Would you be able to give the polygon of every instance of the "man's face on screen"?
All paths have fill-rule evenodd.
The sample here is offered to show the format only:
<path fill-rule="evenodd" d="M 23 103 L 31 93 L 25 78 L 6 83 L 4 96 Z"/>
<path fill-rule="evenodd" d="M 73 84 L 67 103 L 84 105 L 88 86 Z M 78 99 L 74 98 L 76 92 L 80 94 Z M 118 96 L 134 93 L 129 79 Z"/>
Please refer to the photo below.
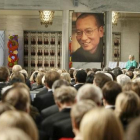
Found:
<path fill-rule="evenodd" d="M 103 37 L 103 27 L 98 27 L 96 20 L 94 16 L 88 15 L 90 16 L 88 16 L 84 18 L 78 19 L 76 23 L 76 38 L 79 43 L 85 51 L 88 51 L 93 54 L 96 52 L 98 45 L 100 41 L 100 38 Z"/>

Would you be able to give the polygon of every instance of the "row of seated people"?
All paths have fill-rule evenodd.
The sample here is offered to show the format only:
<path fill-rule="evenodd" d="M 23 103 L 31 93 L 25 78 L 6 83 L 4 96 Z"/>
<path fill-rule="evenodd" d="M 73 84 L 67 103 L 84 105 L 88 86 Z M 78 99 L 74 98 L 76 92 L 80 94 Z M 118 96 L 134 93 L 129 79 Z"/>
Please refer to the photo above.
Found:
<path fill-rule="evenodd" d="M 79 69 L 81 70 L 70 69 L 69 73 L 61 70 L 39 71 L 36 77 L 36 83 L 34 83 L 34 87 L 38 84 L 39 79 L 37 80 L 38 75 L 42 74 L 42 78 L 40 80 L 43 86 L 41 88 L 28 88 L 30 81 L 22 80 L 19 75 L 22 74 L 21 70 L 18 65 L 12 68 L 16 68 L 16 71 L 12 73 L 9 80 L 10 86 L 6 86 L 8 85 L 6 81 L 8 78 L 8 74 L 6 80 L 2 79 L 1 77 L 4 77 L 7 70 L 4 66 L 0 68 L 0 78 L 2 84 L 6 83 L 4 87 L 1 92 L 1 104 L 9 104 L 13 106 L 12 109 L 5 110 L 1 113 L 0 118 L 1 127 L 5 128 L 14 127 L 18 128 L 22 130 L 33 140 L 47 140 L 51 139 L 55 140 L 64 138 L 79 139 L 84 139 L 86 140 L 96 138 L 94 139 L 101 140 L 105 139 L 108 140 L 112 139 L 119 140 L 123 140 L 123 134 L 126 134 L 127 139 L 131 138 L 132 140 L 139 135 L 136 133 L 135 136 L 129 136 L 130 132 L 132 132 L 136 125 L 140 125 L 140 120 L 136 119 L 137 123 L 135 123 L 135 119 L 139 116 L 140 110 L 139 102 L 140 94 L 140 87 L 139 78 L 136 77 L 140 74 L 138 70 L 132 72 L 134 76 L 128 74 L 129 70 L 125 73 L 118 68 L 117 68 L 112 71 L 109 68 L 103 71 L 95 69 L 85 69 L 87 70 Z M 127 125 L 132 123 L 132 130 Z M 24 121 L 29 120 L 28 125 L 24 122 Z M 138 126 L 135 132 L 139 131 Z M 31 97 L 32 93 L 35 96 Z M 31 87 L 33 83 L 31 80 Z M 33 91 L 37 91 L 33 93 Z"/>

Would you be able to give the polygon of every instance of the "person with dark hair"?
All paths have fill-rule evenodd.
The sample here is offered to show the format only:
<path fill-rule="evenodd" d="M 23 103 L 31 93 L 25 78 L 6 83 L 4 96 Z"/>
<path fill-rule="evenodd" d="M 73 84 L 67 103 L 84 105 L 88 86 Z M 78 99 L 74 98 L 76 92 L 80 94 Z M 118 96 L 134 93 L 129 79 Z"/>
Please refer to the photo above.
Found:
<path fill-rule="evenodd" d="M 5 67 L 0 67 L 0 101 L 1 99 L 1 92 L 2 88 L 7 86 L 8 84 L 8 79 L 10 74 L 7 68 Z"/>
<path fill-rule="evenodd" d="M 116 77 L 121 74 L 123 74 L 122 70 L 118 67 L 114 68 L 114 70 L 112 72 Z"/>
<path fill-rule="evenodd" d="M 118 94 L 122 92 L 122 88 L 118 83 L 113 81 L 110 81 L 106 83 L 102 89 L 103 95 L 103 103 L 105 107 L 105 108 L 114 109 L 115 109 L 115 104 L 116 98 L 118 95 Z"/>
<path fill-rule="evenodd" d="M 94 73 L 89 73 L 91 74 L 87 75 L 86 79 L 86 83 L 91 83 L 92 85 L 94 78 Z"/>
<path fill-rule="evenodd" d="M 101 38 L 103 37 L 104 31 L 103 27 L 104 25 L 104 19 L 103 17 L 104 15 L 100 13 L 83 13 L 77 18 L 76 23 L 76 38 L 78 42 L 81 46 L 81 47 L 74 52 L 72 54 L 72 61 L 77 62 L 102 62 L 103 57 L 103 49 L 102 45 L 103 43 Z"/>
<path fill-rule="evenodd" d="M 82 86 L 83 86 L 86 81 L 87 73 L 83 70 L 78 70 L 75 77 L 76 84 L 74 86 L 76 89 L 77 90 Z"/>

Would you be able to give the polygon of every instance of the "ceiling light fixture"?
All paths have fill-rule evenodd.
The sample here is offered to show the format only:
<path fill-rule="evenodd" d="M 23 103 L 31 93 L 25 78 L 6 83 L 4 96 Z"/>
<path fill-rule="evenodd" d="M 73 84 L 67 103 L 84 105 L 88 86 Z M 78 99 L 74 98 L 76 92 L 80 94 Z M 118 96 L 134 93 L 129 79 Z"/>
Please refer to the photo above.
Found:
<path fill-rule="evenodd" d="M 54 11 L 49 11 L 43 10 L 45 11 L 39 11 L 41 23 L 41 25 L 45 25 L 45 27 L 48 27 L 48 25 L 52 25 L 53 18 L 54 14 Z"/>

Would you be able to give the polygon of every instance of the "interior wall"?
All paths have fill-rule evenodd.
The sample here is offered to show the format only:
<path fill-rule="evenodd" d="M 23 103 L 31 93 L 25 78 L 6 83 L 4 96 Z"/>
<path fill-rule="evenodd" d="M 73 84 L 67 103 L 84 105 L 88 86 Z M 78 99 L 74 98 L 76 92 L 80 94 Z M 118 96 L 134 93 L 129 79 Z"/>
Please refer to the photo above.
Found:
<path fill-rule="evenodd" d="M 131 54 L 135 56 L 135 59 L 138 63 L 139 61 L 139 41 L 140 25 L 140 21 L 137 17 L 137 19 L 124 19 L 118 20 L 117 26 L 113 26 L 112 31 L 115 32 L 120 32 L 121 34 L 121 61 L 128 61 L 128 56 Z"/>
<path fill-rule="evenodd" d="M 18 54 L 19 58 L 19 62 L 18 63 L 23 66 L 23 61 L 24 43 L 24 38 L 23 33 L 25 30 L 42 31 L 62 31 L 62 17 L 54 17 L 53 21 L 53 25 L 49 25 L 46 29 L 45 26 L 40 24 L 40 20 L 39 17 L 35 16 L 34 17 L 28 16 L 0 16 L 0 30 L 4 30 L 5 32 L 5 50 L 4 65 L 7 66 L 7 62 L 8 52 L 7 44 L 9 37 L 9 35 L 18 35 L 19 48 L 18 49 L 19 53 Z"/>

